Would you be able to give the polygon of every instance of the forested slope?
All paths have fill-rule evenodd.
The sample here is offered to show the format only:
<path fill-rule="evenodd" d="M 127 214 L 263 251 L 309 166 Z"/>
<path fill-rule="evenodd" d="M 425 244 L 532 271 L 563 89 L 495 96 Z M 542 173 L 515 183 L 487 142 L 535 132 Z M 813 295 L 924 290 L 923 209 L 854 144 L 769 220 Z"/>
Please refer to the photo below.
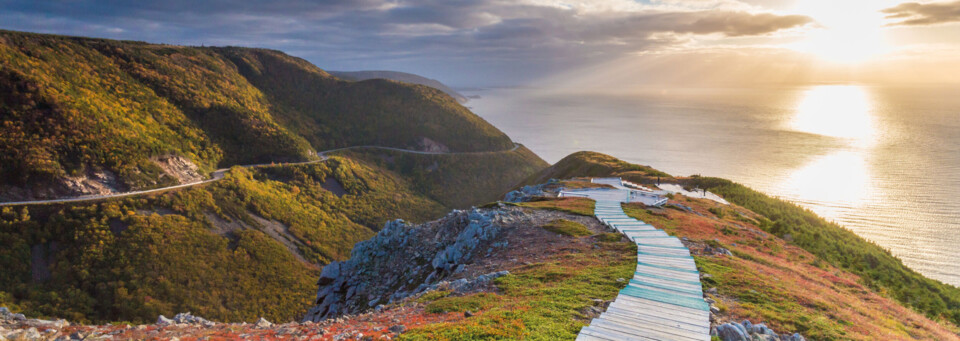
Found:
<path fill-rule="evenodd" d="M 202 176 L 212 169 L 238 164 L 308 160 L 316 157 L 313 151 L 360 144 L 459 151 L 489 151 L 510 149 L 511 139 L 442 92 L 428 87 L 381 80 L 350 82 L 337 79 L 304 60 L 275 51 L 259 49 L 189 47 L 0 31 L 0 200 L 52 197 L 159 187 Z"/>

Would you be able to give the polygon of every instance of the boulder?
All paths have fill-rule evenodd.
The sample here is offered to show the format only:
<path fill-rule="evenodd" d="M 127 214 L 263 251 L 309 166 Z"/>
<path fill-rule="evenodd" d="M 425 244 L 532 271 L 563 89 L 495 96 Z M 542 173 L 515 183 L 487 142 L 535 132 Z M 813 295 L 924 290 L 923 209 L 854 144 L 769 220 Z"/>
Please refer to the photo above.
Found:
<path fill-rule="evenodd" d="M 741 329 L 736 327 L 731 324 L 724 324 L 717 327 L 717 336 L 723 341 L 751 341 L 747 336 Z"/>
<path fill-rule="evenodd" d="M 378 304 L 395 302 L 415 294 L 430 290 L 443 283 L 458 291 L 468 291 L 485 284 L 496 277 L 489 274 L 474 280 L 465 280 L 447 284 L 443 279 L 455 273 L 463 273 L 473 257 L 482 256 L 482 251 L 494 248 L 492 241 L 500 234 L 502 221 L 511 220 L 509 216 L 522 214 L 522 210 L 514 207 L 484 209 L 455 210 L 439 220 L 417 225 L 410 225 L 402 220 L 388 221 L 374 237 L 355 245 L 348 260 L 332 263 L 323 268 L 317 282 L 316 306 L 310 308 L 303 320 L 317 322 L 343 314 L 351 314 L 360 312 Z M 373 298 L 381 298 L 374 303 Z"/>
<path fill-rule="evenodd" d="M 333 262 L 324 267 L 318 280 L 317 285 L 325 285 L 330 283 L 334 281 L 340 274 L 340 270 L 341 262 Z"/>
<path fill-rule="evenodd" d="M 215 325 L 215 323 L 206 319 L 192 315 L 189 311 L 186 313 L 180 313 L 175 316 L 172 321 L 179 324 L 184 324 L 201 325 L 205 327 L 210 327 Z"/>
<path fill-rule="evenodd" d="M 260 328 L 267 328 L 273 326 L 273 323 L 270 322 L 262 317 L 255 323 L 255 327 Z"/>
<path fill-rule="evenodd" d="M 156 324 L 160 325 L 164 325 L 175 324 L 175 321 L 164 316 L 165 315 L 160 315 L 157 320 Z"/>

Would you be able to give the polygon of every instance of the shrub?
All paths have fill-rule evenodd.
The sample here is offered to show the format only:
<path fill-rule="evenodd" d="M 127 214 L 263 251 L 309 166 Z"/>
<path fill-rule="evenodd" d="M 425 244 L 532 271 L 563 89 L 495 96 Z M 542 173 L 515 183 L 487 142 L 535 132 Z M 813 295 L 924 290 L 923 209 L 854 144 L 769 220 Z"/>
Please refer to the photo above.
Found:
<path fill-rule="evenodd" d="M 594 234 L 587 227 L 580 223 L 564 219 L 557 219 L 541 227 L 547 230 L 562 235 L 576 237 L 588 236 Z"/>

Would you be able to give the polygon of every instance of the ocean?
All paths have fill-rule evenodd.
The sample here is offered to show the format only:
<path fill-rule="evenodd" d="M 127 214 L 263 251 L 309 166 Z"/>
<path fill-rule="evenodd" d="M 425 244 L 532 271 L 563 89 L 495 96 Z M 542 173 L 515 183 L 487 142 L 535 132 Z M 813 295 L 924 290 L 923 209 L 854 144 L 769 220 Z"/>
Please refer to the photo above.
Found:
<path fill-rule="evenodd" d="M 960 286 L 960 177 L 960 88 L 939 86 L 888 87 L 859 85 L 819 85 L 796 87 L 736 88 L 651 88 L 616 92 L 564 92 L 530 88 L 493 89 L 469 91 L 465 95 L 480 95 L 466 104 L 476 113 L 551 163 L 573 152 L 584 150 L 596 151 L 679 175 L 697 174 L 727 178 L 772 195 L 802 205 L 891 251 L 910 267 L 934 279 Z"/>

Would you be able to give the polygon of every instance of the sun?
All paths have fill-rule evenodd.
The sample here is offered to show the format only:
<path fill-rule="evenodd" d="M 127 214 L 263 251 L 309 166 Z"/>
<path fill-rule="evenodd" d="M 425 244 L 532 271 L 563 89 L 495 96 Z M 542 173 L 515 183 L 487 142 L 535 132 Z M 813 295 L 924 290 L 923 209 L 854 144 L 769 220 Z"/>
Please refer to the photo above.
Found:
<path fill-rule="evenodd" d="M 882 0 L 878 1 L 803 0 L 798 2 L 793 12 L 811 17 L 818 23 L 817 27 L 809 32 L 806 39 L 792 45 L 793 49 L 815 55 L 826 61 L 840 63 L 861 63 L 869 60 L 888 51 L 889 47 L 883 36 L 884 17 L 880 10 L 895 5 L 895 2 Z"/>

